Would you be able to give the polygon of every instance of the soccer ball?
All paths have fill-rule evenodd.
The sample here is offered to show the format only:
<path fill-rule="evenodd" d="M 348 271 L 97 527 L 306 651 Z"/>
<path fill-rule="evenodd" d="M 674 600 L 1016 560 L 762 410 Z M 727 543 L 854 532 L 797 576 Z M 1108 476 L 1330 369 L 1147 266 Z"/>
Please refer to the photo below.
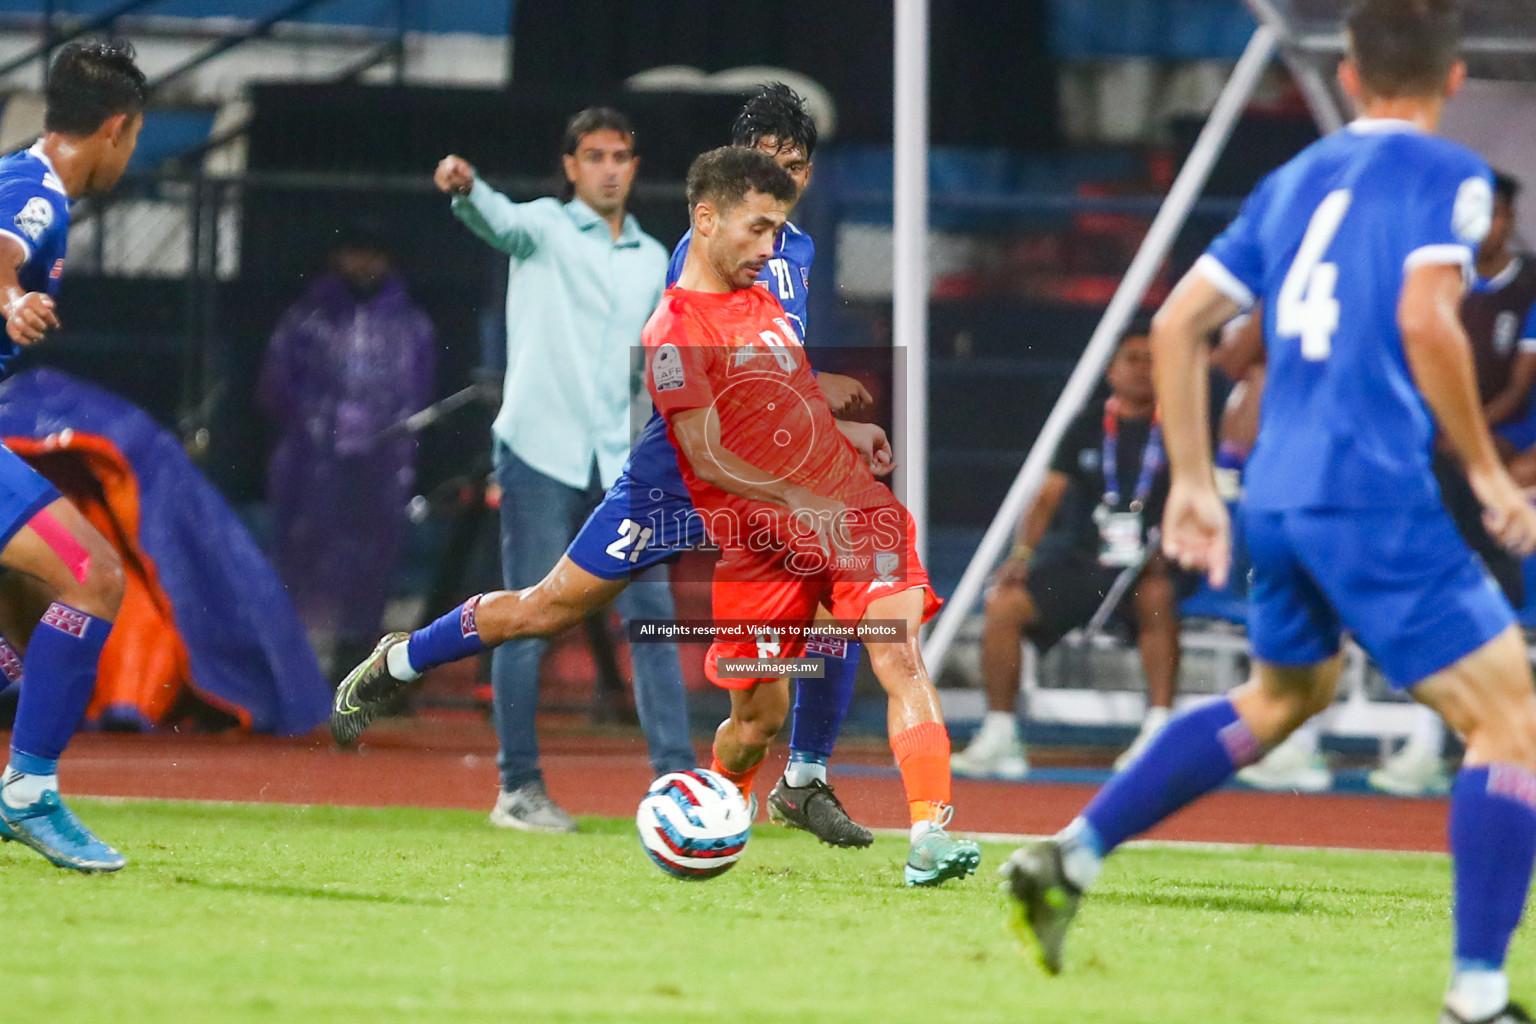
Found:
<path fill-rule="evenodd" d="M 652 783 L 637 811 L 637 825 L 641 844 L 655 864 L 668 874 L 684 880 L 707 880 L 725 872 L 739 860 L 749 837 L 751 823 L 748 810 L 736 786 L 717 773 L 703 769 L 664 774 Z"/>

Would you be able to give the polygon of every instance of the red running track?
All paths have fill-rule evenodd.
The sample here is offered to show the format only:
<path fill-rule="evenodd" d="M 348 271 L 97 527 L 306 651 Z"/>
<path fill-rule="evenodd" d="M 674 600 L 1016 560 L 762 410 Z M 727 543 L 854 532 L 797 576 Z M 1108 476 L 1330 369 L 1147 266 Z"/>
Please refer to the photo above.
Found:
<path fill-rule="evenodd" d="M 123 797 L 368 806 L 407 806 L 490 810 L 497 787 L 494 735 L 478 716 L 465 717 L 388 721 L 373 728 L 357 751 L 338 751 L 320 734 L 298 739 L 170 734 L 142 736 L 89 734 L 78 737 L 60 766 L 65 794 Z M 1446 801 L 1350 795 L 1295 795 L 1223 790 L 1174 817 L 1146 837 L 1170 840 L 1443 852 Z M 543 764 L 551 795 L 573 814 L 630 816 L 651 777 L 639 735 L 576 729 L 555 720 L 542 730 Z M 968 832 L 1047 834 L 1066 824 L 1092 793 L 1092 786 L 955 780 L 956 830 Z M 889 752 L 877 743 L 849 742 L 841 749 L 832 769 L 840 797 L 856 819 L 873 827 L 906 828 L 906 803 Z M 782 753 L 763 769 L 758 788 L 765 792 L 782 759 Z M 858 773 L 837 774 L 836 764 L 861 767 Z"/>

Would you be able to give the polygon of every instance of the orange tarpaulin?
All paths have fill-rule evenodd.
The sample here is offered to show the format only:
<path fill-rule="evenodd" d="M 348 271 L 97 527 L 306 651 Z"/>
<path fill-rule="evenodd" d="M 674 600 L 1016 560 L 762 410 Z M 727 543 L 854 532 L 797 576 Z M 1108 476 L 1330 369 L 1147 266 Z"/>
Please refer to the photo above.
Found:
<path fill-rule="evenodd" d="M 86 714 L 89 721 L 152 726 L 162 724 L 192 681 L 188 651 L 176 626 L 170 600 L 160 586 L 154 562 L 138 545 L 140 504 L 138 482 L 130 463 L 110 440 L 98 435 L 67 431 L 44 438 L 6 437 L 3 443 L 52 482 L 120 553 L 124 564 L 126 586 L 122 605 L 102 654 L 95 693 Z M 242 726 L 250 726 L 249 714 L 198 690 L 198 698 L 239 719 Z"/>

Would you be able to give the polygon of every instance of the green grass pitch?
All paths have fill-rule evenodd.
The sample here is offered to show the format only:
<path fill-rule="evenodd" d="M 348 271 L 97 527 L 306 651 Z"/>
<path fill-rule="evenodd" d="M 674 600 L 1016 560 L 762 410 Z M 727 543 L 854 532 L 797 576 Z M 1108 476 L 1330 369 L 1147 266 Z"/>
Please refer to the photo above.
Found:
<path fill-rule="evenodd" d="M 628 821 L 584 818 L 580 835 L 553 837 L 501 832 L 470 812 L 79 801 L 85 820 L 131 857 L 118 876 L 84 877 L 60 871 L 12 843 L 0 848 L 0 907 L 8 930 L 2 978 L 6 1019 L 18 1021 L 417 1022 L 631 1021 L 1002 1022 L 1432 1022 L 1447 970 L 1449 865 L 1441 857 L 1283 850 L 1126 849 L 1112 861 L 1080 916 L 1063 977 L 1045 977 L 1012 934 L 994 873 L 1009 847 L 989 845 L 979 876 L 932 890 L 908 890 L 899 883 L 904 841 L 883 836 L 869 852 L 836 851 L 771 825 L 758 825 L 743 862 L 722 878 L 691 884 L 666 878 L 644 857 Z M 1527 941 L 1517 940 L 1511 967 L 1518 997 L 1532 973 Z"/>

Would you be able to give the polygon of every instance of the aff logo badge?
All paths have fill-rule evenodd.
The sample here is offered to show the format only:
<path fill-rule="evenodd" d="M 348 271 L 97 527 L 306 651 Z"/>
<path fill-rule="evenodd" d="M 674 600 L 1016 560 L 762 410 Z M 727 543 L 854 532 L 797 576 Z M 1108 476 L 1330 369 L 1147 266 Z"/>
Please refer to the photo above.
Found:
<path fill-rule="evenodd" d="M 28 201 L 21 211 L 13 218 L 16 226 L 30 241 L 37 242 L 53 221 L 54 213 L 52 205 L 43 197 L 34 197 Z"/>
<path fill-rule="evenodd" d="M 1475 246 L 1481 243 L 1491 227 L 1493 204 L 1492 190 L 1487 180 L 1481 177 L 1473 177 L 1465 180 L 1459 187 L 1453 208 L 1452 225 L 1456 236 L 1465 243 Z"/>
<path fill-rule="evenodd" d="M 879 583 L 896 583 L 899 579 L 897 573 L 900 563 L 900 557 L 897 552 L 887 551 L 876 551 L 873 556 L 873 566 Z"/>
<path fill-rule="evenodd" d="M 679 351 L 674 344 L 668 343 L 658 348 L 651 364 L 652 378 L 657 391 L 666 391 L 679 389 L 685 386 L 685 374 Z"/>

